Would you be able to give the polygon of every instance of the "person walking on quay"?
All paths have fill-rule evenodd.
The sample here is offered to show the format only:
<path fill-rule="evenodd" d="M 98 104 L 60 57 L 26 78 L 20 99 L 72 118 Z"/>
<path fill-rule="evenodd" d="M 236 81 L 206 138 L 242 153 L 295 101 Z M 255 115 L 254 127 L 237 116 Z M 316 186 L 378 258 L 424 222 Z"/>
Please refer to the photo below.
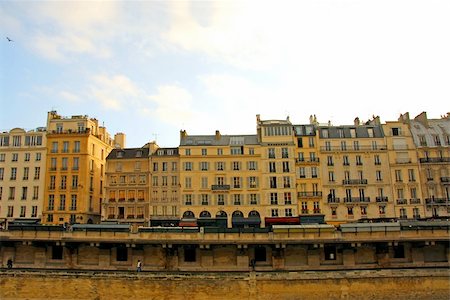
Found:
<path fill-rule="evenodd" d="M 137 266 L 137 272 L 141 272 L 142 270 L 142 262 L 139 260 L 138 259 Z"/>

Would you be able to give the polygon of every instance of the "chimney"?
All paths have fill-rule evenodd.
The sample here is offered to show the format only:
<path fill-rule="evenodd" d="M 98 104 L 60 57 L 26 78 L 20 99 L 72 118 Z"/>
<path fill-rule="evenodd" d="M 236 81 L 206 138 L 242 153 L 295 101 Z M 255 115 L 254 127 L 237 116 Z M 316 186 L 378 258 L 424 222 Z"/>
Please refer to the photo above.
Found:
<path fill-rule="evenodd" d="M 217 130 L 215 132 L 215 138 L 216 140 L 220 140 L 221 136 L 220 132 L 221 131 Z"/>
<path fill-rule="evenodd" d="M 354 124 L 355 126 L 359 126 L 360 125 L 360 121 L 359 117 L 356 117 L 354 120 Z"/>
<path fill-rule="evenodd" d="M 180 130 L 180 140 L 184 139 L 187 135 L 187 134 L 186 130 Z"/>

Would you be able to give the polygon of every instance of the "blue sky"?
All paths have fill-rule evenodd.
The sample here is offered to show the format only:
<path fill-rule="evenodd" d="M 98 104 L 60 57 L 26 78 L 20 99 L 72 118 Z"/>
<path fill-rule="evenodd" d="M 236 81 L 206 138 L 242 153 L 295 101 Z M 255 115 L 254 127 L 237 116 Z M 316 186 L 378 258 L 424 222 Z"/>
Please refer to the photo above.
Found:
<path fill-rule="evenodd" d="M 0 29 L 3 36 L 0 45 L 0 131 L 17 127 L 32 129 L 45 125 L 47 111 L 54 110 L 65 116 L 86 114 L 102 121 L 110 133 L 123 132 L 127 134 L 127 147 L 138 147 L 155 138 L 161 147 L 178 146 L 180 129 L 186 129 L 189 134 L 213 134 L 218 129 L 223 134 L 255 134 L 257 113 L 264 119 L 284 119 L 287 115 L 296 124 L 308 123 L 309 116 L 315 113 L 320 123 L 331 121 L 333 125 L 352 124 L 355 116 L 364 121 L 378 114 L 382 121 L 396 120 L 400 114 L 409 111 L 412 117 L 426 110 L 429 117 L 438 118 L 449 111 L 450 81 L 450 1 L 349 0 L 343 1 L 306 0 L 302 1 L 134 1 L 117 2 L 83 1 L 0 1 Z M 15 41 L 8 43 L 7 36 Z"/>

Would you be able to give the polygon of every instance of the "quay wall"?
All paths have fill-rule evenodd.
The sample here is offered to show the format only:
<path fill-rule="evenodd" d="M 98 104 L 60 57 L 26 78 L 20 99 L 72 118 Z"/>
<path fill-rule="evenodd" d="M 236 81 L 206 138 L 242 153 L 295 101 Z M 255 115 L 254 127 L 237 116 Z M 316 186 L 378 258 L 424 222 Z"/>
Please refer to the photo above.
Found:
<path fill-rule="evenodd" d="M 0 270 L 0 299 L 142 299 L 206 299 L 210 300 L 219 299 L 396 299 L 448 299 L 450 294 L 449 268 L 439 268 L 437 269 L 397 269 L 341 271 L 273 272 L 192 273 L 132 272 L 103 272 L 85 271 L 81 272 L 51 271 Z"/>

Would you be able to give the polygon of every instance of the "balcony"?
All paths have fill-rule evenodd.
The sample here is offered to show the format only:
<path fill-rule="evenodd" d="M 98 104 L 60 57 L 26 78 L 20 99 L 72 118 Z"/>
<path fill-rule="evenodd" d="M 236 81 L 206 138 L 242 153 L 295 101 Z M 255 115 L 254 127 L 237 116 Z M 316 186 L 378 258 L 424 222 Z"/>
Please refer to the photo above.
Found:
<path fill-rule="evenodd" d="M 144 202 L 145 199 L 143 198 L 138 198 L 138 202 Z"/>
<path fill-rule="evenodd" d="M 420 163 L 448 163 L 450 162 L 450 158 L 448 157 L 442 157 L 432 158 L 429 157 L 425 158 L 421 158 L 419 159 Z"/>
<path fill-rule="evenodd" d="M 298 192 L 298 198 L 302 198 L 317 197 L 322 197 L 322 192 L 320 191 L 305 191 L 301 192 Z"/>
<path fill-rule="evenodd" d="M 370 197 L 345 197 L 344 199 L 344 203 L 369 203 L 370 201 Z"/>
<path fill-rule="evenodd" d="M 444 183 L 450 183 L 450 177 L 440 177 L 441 182 Z"/>
<path fill-rule="evenodd" d="M 109 202 L 116 202 L 116 199 L 115 198 L 111 198 L 110 197 Z"/>
<path fill-rule="evenodd" d="M 225 191 L 230 190 L 230 185 L 211 185 L 211 190 L 214 191 Z"/>
<path fill-rule="evenodd" d="M 346 149 L 342 149 L 342 147 L 340 146 L 324 146 L 320 147 L 320 150 L 324 152 L 340 151 L 344 150 L 349 151 L 374 151 L 387 150 L 387 146 L 385 145 L 363 145 L 355 146 L 351 147 L 350 145 L 346 145 Z"/>
<path fill-rule="evenodd" d="M 407 199 L 397 199 L 396 202 L 398 205 L 404 205 L 408 204 L 408 203 Z"/>
<path fill-rule="evenodd" d="M 303 214 L 308 214 L 309 210 L 307 209 L 302 209 L 301 212 Z"/>
<path fill-rule="evenodd" d="M 340 203 L 340 198 L 336 197 L 332 197 L 330 198 L 329 199 L 328 197 L 327 202 L 331 204 L 336 203 Z"/>
<path fill-rule="evenodd" d="M 314 209 L 313 208 L 313 213 L 318 214 L 322 213 L 320 212 L 322 211 L 318 208 Z"/>
<path fill-rule="evenodd" d="M 426 198 L 425 201 L 427 206 L 450 206 L 450 199 L 444 198 Z"/>
<path fill-rule="evenodd" d="M 295 160 L 297 164 L 298 163 L 319 163 L 320 161 L 321 160 L 317 157 L 315 158 L 298 158 Z"/>
<path fill-rule="evenodd" d="M 369 182 L 368 181 L 367 179 L 346 179 L 344 180 L 343 181 L 343 185 L 365 185 Z"/>
<path fill-rule="evenodd" d="M 409 199 L 409 203 L 412 204 L 420 204 L 421 202 L 422 201 L 418 198 L 411 198 L 413 199 Z"/>
<path fill-rule="evenodd" d="M 125 202 L 125 198 L 119 198 L 118 201 L 121 202 Z"/>
<path fill-rule="evenodd" d="M 386 196 L 377 196 L 376 198 L 376 202 L 380 203 L 381 202 L 388 202 L 388 197 Z"/>

